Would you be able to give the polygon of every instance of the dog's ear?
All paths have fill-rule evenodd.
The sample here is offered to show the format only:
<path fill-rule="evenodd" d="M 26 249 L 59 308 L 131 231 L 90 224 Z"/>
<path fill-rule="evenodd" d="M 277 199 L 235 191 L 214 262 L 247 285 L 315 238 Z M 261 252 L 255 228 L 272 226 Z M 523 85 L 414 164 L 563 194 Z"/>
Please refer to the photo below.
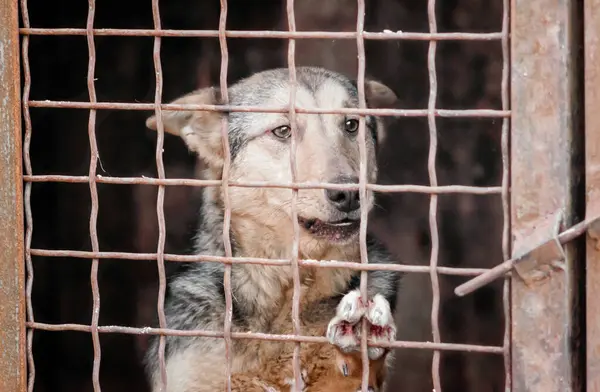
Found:
<path fill-rule="evenodd" d="M 396 94 L 390 88 L 383 84 L 377 81 L 373 80 L 365 80 L 365 95 L 368 107 L 377 109 L 384 108 L 392 108 L 396 103 L 398 99 Z"/>
<path fill-rule="evenodd" d="M 163 110 L 162 116 L 164 131 L 171 134 L 179 136 L 183 139 L 189 149 L 195 153 L 209 165 L 216 169 L 221 168 L 223 164 L 223 150 L 221 136 L 221 128 L 223 113 L 214 111 L 193 111 L 187 110 L 183 111 Z M 211 87 L 195 91 L 173 101 L 172 104 L 185 104 L 218 105 L 222 103 L 220 89 Z M 146 126 L 154 131 L 158 129 L 156 114 L 147 119 Z"/>
<path fill-rule="evenodd" d="M 365 95 L 367 106 L 370 108 L 380 109 L 385 108 L 393 108 L 396 104 L 398 99 L 393 90 L 378 81 L 367 79 L 365 82 Z M 381 146 L 386 136 L 385 126 L 380 123 L 383 126 L 379 126 L 377 130 L 377 144 Z"/>

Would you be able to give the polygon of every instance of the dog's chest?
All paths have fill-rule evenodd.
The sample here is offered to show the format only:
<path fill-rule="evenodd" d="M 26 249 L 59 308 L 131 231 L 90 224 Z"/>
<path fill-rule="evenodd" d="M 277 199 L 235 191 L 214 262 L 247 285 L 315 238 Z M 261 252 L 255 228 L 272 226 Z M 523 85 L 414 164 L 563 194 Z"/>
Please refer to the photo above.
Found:
<path fill-rule="evenodd" d="M 302 283 L 306 286 L 305 293 L 306 297 L 306 302 L 313 302 L 333 297 L 341 294 L 345 292 L 351 279 L 354 274 L 352 270 L 346 269 L 320 268 L 315 268 L 306 274 L 307 276 Z"/>

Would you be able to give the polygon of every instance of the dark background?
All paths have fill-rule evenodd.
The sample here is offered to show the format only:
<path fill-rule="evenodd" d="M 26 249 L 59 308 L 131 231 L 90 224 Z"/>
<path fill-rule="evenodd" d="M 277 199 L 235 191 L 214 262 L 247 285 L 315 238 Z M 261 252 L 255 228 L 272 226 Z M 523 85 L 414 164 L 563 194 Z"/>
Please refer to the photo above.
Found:
<path fill-rule="evenodd" d="M 489 267 L 501 261 L 502 210 L 500 196 L 442 195 L 439 202 L 440 265 L 459 267 Z M 500 42 L 441 41 L 437 50 L 438 96 L 437 107 L 448 109 L 501 108 L 500 93 L 502 58 Z M 440 185 L 497 186 L 501 181 L 500 119 L 438 119 L 438 177 Z M 101 251 L 156 252 L 157 234 L 155 187 L 98 184 L 100 203 L 98 228 Z M 34 222 L 32 248 L 90 250 L 89 229 L 90 198 L 88 184 L 34 183 L 31 200 Z M 87 175 L 89 169 L 88 110 L 30 108 L 33 127 L 31 154 L 34 174 Z M 154 102 L 153 37 L 96 37 L 96 85 L 98 101 Z M 90 260 L 34 257 L 33 307 L 37 322 L 90 324 L 91 316 Z M 100 325 L 147 326 L 156 318 L 157 269 L 155 261 L 101 260 L 99 271 L 101 302 Z M 88 101 L 87 83 L 88 50 L 85 36 L 71 37 L 31 36 L 29 51 L 33 99 Z M 156 134 L 145 129 L 144 122 L 149 112 L 98 110 L 96 132 L 100 157 L 98 174 L 109 176 L 156 176 Z M 440 275 L 441 293 L 440 323 L 443 342 L 501 345 L 504 330 L 500 282 L 461 299 L 452 294 L 453 289 L 467 278 Z M 35 392 L 91 391 L 93 352 L 91 337 L 88 333 L 35 331 L 33 345 L 36 373 Z M 380 196 L 378 210 L 371 216 L 371 229 L 405 264 L 428 265 L 430 246 L 427 195 L 409 194 Z M 429 90 L 426 55 L 429 42 L 397 41 L 367 41 L 367 74 L 388 84 L 400 97 L 399 108 L 426 109 Z M 161 56 L 164 75 L 163 101 L 169 101 L 193 89 L 219 82 L 220 51 L 217 39 L 163 38 Z M 427 159 L 429 140 L 426 119 L 402 118 L 394 122 L 380 160 L 382 184 L 428 184 Z M 146 338 L 126 335 L 102 334 L 101 390 L 108 392 L 148 390 L 140 364 Z M 441 372 L 444 392 L 503 391 L 504 370 L 501 356 L 447 352 L 442 355 Z M 503 3 L 498 0 L 438 0 L 437 17 L 439 32 L 500 32 Z M 399 340 L 431 341 L 431 285 L 428 274 L 409 274 L 403 281 L 405 289 L 398 308 Z M 286 65 L 287 41 L 272 39 L 229 39 L 229 83 L 262 69 Z M 371 0 L 367 2 L 366 29 L 370 31 L 428 32 L 427 1 Z M 167 253 L 186 252 L 198 212 L 198 189 L 167 186 L 165 208 L 167 219 Z M 296 0 L 296 17 L 298 30 L 353 31 L 356 24 L 355 0 Z M 284 0 L 229 0 L 228 29 L 261 30 L 287 29 Z M 356 42 L 352 40 L 297 40 L 297 65 L 322 65 L 350 75 L 356 75 Z M 162 28 L 181 29 L 218 29 L 219 1 L 161 1 Z M 97 0 L 95 28 L 153 28 L 150 0 Z M 89 4 L 80 0 L 29 0 L 31 27 L 85 27 Z M 398 350 L 390 391 L 431 392 L 431 352 L 417 350 Z M 177 137 L 166 135 L 164 159 L 168 178 L 194 178 L 194 160 Z"/>

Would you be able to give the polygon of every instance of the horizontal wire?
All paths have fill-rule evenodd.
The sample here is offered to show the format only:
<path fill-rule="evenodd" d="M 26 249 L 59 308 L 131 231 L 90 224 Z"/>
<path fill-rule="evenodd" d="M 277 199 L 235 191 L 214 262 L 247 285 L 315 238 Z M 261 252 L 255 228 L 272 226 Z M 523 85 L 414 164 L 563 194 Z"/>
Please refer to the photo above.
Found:
<path fill-rule="evenodd" d="M 298 262 L 300 266 L 309 267 L 332 268 L 343 268 L 361 271 L 391 271 L 411 273 L 430 273 L 432 267 L 426 266 L 391 264 L 365 264 L 345 261 L 329 260 L 299 259 Z M 138 261 L 143 260 L 150 261 L 158 259 L 158 254 L 154 253 L 105 252 L 100 252 L 65 250 L 31 249 L 29 253 L 33 256 L 46 257 L 65 257 L 89 259 L 114 259 Z M 174 262 L 213 262 L 227 264 L 248 264 L 278 266 L 290 266 L 292 262 L 288 259 L 275 259 L 248 257 L 230 257 L 206 255 L 178 255 L 164 253 L 164 260 Z M 478 276 L 490 270 L 488 269 L 444 267 L 436 267 L 437 271 L 442 274 L 460 276 Z"/>
<path fill-rule="evenodd" d="M 496 346 L 473 345 L 465 344 L 400 341 L 397 340 L 388 344 L 371 342 L 367 343 L 371 347 L 417 349 L 474 352 L 496 354 L 503 354 L 503 348 Z M 96 330 L 100 333 L 116 333 L 138 335 L 151 335 L 170 336 L 224 338 L 223 332 L 216 331 L 194 330 L 181 330 L 144 327 L 138 328 L 134 327 L 112 326 L 98 326 Z M 310 336 L 283 334 L 273 334 L 249 332 L 231 332 L 231 339 L 237 339 L 258 340 L 292 342 L 309 343 L 320 343 L 329 344 L 327 338 L 318 336 Z M 82 332 L 91 332 L 90 326 L 82 324 L 52 324 L 36 322 L 27 322 L 26 327 L 32 329 L 59 332 L 65 331 Z"/>
<path fill-rule="evenodd" d="M 29 107 L 48 108 L 112 110 L 137 110 L 150 111 L 155 110 L 157 106 L 153 103 L 102 102 L 68 101 L 40 100 L 29 100 Z M 428 109 L 356 108 L 307 108 L 297 107 L 295 112 L 307 114 L 343 114 L 366 115 L 390 117 L 427 117 L 429 113 Z M 289 106 L 278 106 L 268 107 L 264 106 L 230 105 L 188 104 L 163 103 L 158 106 L 161 110 L 178 111 L 207 111 L 230 112 L 277 113 L 289 113 Z M 510 110 L 482 109 L 435 109 L 432 114 L 437 117 L 456 118 L 503 118 L 510 117 Z"/>
<path fill-rule="evenodd" d="M 456 32 L 431 34 L 427 33 L 392 31 L 385 31 L 381 32 L 367 32 L 361 33 L 366 40 L 411 40 L 420 41 L 443 40 L 490 41 L 502 40 L 503 32 L 479 33 L 468 33 Z M 224 34 L 226 38 L 253 38 L 292 39 L 357 39 L 357 32 L 352 32 L 301 31 L 297 32 L 281 31 L 262 31 L 226 30 Z M 184 30 L 162 29 L 124 29 L 106 28 L 106 29 L 93 29 L 93 35 L 100 36 L 127 36 L 150 37 L 182 37 L 219 38 L 219 30 Z M 20 28 L 19 33 L 23 35 L 60 36 L 72 36 L 85 35 L 88 30 L 77 28 Z"/>
<path fill-rule="evenodd" d="M 436 194 L 454 194 L 458 193 L 483 195 L 500 194 L 502 190 L 502 186 L 488 187 L 479 187 L 455 185 L 441 186 L 407 185 L 393 185 L 367 184 L 367 189 L 377 192 L 388 193 L 413 193 Z M 97 174 L 95 182 L 100 183 L 122 185 L 150 185 L 216 187 L 222 186 L 222 180 L 176 179 L 163 179 L 148 177 L 108 177 Z M 230 181 L 227 186 L 233 187 L 256 188 L 308 189 L 358 190 L 359 184 L 346 184 L 303 182 L 304 183 L 254 182 Z M 24 175 L 23 180 L 27 182 L 49 182 L 72 183 L 88 183 L 89 177 L 85 176 L 51 175 Z"/>

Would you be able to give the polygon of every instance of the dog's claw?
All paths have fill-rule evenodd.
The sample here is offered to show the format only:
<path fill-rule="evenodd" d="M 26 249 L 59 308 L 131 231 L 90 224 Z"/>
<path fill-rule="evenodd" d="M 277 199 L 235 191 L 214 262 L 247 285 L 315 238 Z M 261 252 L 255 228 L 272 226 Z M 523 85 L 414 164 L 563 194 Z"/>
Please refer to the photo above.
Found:
<path fill-rule="evenodd" d="M 344 363 L 342 366 L 342 373 L 344 377 L 348 377 L 349 373 L 348 369 L 348 365 Z"/>

